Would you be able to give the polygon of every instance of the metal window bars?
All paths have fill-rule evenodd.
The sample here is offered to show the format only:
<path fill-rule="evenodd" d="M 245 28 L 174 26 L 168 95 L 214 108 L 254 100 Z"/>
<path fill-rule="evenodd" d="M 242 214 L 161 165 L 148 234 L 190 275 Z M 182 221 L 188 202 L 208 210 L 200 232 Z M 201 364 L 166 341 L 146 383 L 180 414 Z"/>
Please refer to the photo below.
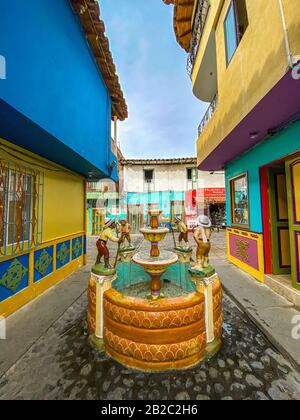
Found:
<path fill-rule="evenodd" d="M 22 252 L 42 244 L 43 199 L 44 191 L 44 174 L 31 168 L 25 167 L 14 162 L 0 159 L 0 258 Z"/>
<path fill-rule="evenodd" d="M 196 59 L 200 43 L 204 30 L 209 10 L 210 10 L 210 0 L 198 0 L 197 5 L 192 31 L 192 36 L 190 50 L 187 63 L 187 70 L 190 77 L 192 76 L 192 73 Z"/>
<path fill-rule="evenodd" d="M 208 108 L 198 128 L 198 136 L 200 137 L 201 135 L 204 131 L 208 123 L 212 117 L 215 112 L 218 105 L 218 94 L 216 94 L 216 95 L 211 103 Z"/>

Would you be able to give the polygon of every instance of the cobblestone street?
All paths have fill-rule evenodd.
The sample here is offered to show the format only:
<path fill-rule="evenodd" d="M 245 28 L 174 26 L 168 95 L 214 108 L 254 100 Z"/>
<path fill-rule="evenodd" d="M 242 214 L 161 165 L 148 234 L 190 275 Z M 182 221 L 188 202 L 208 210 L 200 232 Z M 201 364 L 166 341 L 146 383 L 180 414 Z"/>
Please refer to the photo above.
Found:
<path fill-rule="evenodd" d="M 273 349 L 254 324 L 238 308 L 228 296 L 224 295 L 224 315 L 225 319 L 222 350 L 215 358 L 192 369 L 185 371 L 160 374 L 146 374 L 126 369 L 103 355 L 96 354 L 87 344 L 86 319 L 87 298 L 85 292 L 63 315 L 0 380 L 0 399 L 78 399 L 101 400 L 129 400 L 134 399 L 145 400 L 184 400 L 195 399 L 200 400 L 239 399 L 266 400 L 264 399 L 300 400 L 300 376 L 283 356 Z M 215 258 L 221 258 L 224 239 L 221 234 L 214 238 L 218 255 Z M 167 247 L 171 244 L 172 237 L 167 239 Z M 138 237 L 134 240 L 138 244 Z M 94 259 L 91 252 L 90 259 Z"/>

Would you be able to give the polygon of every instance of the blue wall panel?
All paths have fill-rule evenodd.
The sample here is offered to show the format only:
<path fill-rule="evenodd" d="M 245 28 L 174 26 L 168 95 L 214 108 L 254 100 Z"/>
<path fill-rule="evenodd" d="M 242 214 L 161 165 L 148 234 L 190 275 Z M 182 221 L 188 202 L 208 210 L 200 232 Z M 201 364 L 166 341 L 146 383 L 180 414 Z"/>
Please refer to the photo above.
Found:
<path fill-rule="evenodd" d="M 42 250 L 36 251 L 34 254 L 34 282 L 37 282 L 41 280 L 49 275 L 53 272 L 53 246 L 46 248 Z"/>
<path fill-rule="evenodd" d="M 79 237 L 72 240 L 72 260 L 74 260 L 82 256 L 83 252 L 83 242 L 82 237 Z"/>
<path fill-rule="evenodd" d="M 1 5 L 0 54 L 6 58 L 7 68 L 7 80 L 0 82 L 0 98 L 24 117 L 28 128 L 31 122 L 96 167 L 107 174 L 109 162 L 115 157 L 111 155 L 109 146 L 111 137 L 111 99 L 87 43 L 81 28 L 71 8 L 68 0 L 11 0 Z M 32 138 L 30 130 L 23 139 L 16 135 L 21 146 L 25 146 L 33 151 L 40 151 L 40 140 L 36 132 Z M 49 144 L 45 144 L 44 156 L 48 157 Z M 58 145 L 54 142 L 53 147 L 59 151 Z M 0 138 L 2 134 L 1 128 L 5 121 L 0 126 Z M 7 140 L 14 142 L 14 138 L 7 138 Z M 14 130 L 9 132 L 13 136 Z"/>
<path fill-rule="evenodd" d="M 4 262 L 0 262 L 0 302 L 1 302 L 13 296 L 28 287 L 29 283 L 29 270 L 28 272 L 29 264 L 29 255 L 27 254 L 16 258 L 14 258 Z M 14 283 L 11 282 L 12 276 L 18 280 Z M 12 290 L 13 286 L 17 286 L 15 290 Z M 3 285 L 5 282 L 6 286 Z M 10 276 L 8 276 L 10 272 Z"/>
<path fill-rule="evenodd" d="M 71 241 L 66 241 L 62 243 L 61 243 L 56 246 L 56 256 L 57 254 L 56 262 L 56 266 L 57 270 L 61 268 L 70 262 L 70 251 Z"/>

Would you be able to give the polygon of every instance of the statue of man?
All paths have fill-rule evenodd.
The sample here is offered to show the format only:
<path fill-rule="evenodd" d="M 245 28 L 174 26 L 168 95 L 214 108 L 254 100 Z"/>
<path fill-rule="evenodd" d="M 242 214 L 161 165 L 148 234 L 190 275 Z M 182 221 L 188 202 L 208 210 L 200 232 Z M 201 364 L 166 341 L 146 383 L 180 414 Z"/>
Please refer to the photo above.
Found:
<path fill-rule="evenodd" d="M 210 219 L 206 216 L 202 215 L 203 216 L 199 216 L 194 233 L 194 238 L 197 244 L 197 264 L 196 268 L 199 270 L 209 267 L 209 255 L 211 248 L 211 242 L 210 242 L 212 231 L 212 224 Z"/>
<path fill-rule="evenodd" d="M 175 218 L 175 223 L 179 229 L 180 233 L 179 238 L 179 247 L 183 249 L 183 245 L 182 243 L 184 240 L 186 248 L 187 249 L 191 248 L 190 247 L 188 235 L 188 229 L 185 223 L 178 217 Z"/>
<path fill-rule="evenodd" d="M 109 241 L 121 244 L 122 240 L 122 239 L 117 237 L 113 232 L 113 231 L 116 227 L 116 221 L 115 219 L 109 220 L 108 218 L 105 222 L 104 228 L 97 242 L 98 255 L 96 263 L 97 264 L 101 263 L 102 257 L 104 257 L 105 268 L 110 269 L 112 268 L 110 264 L 110 254 L 109 249 L 107 245 Z"/>
<path fill-rule="evenodd" d="M 122 245 L 125 246 L 125 241 L 127 241 L 129 247 L 132 247 L 131 233 L 132 229 L 131 226 L 126 219 L 124 219 L 122 220 L 118 230 L 118 233 L 121 234 Z"/>

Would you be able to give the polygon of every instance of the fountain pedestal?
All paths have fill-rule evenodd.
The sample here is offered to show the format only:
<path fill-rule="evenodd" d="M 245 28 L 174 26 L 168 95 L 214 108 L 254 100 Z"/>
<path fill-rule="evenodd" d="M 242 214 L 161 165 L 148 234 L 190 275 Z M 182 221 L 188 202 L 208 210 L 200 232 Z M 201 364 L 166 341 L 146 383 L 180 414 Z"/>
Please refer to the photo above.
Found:
<path fill-rule="evenodd" d="M 115 270 L 111 270 L 111 274 L 105 275 L 102 274 L 103 270 L 103 266 L 100 264 L 96 264 L 92 269 L 88 290 L 88 300 L 89 304 L 88 309 L 88 314 L 87 318 L 90 344 L 99 351 L 105 351 L 104 340 L 104 293 L 112 288 L 112 284 L 116 279 L 116 274 Z"/>
<path fill-rule="evenodd" d="M 145 252 L 141 252 L 137 254 L 133 257 L 133 262 L 144 267 L 145 271 L 150 275 L 151 279 L 151 293 L 150 297 L 155 300 L 164 297 L 161 293 L 161 277 L 167 270 L 170 265 L 175 264 L 178 260 L 178 256 L 172 252 L 163 251 L 160 256 L 155 258 L 151 257 Z"/>
<path fill-rule="evenodd" d="M 209 266 L 203 271 L 192 269 L 190 271 L 191 277 L 196 286 L 197 292 L 205 296 L 206 336 L 207 345 L 206 349 L 206 358 L 210 359 L 216 354 L 221 346 L 221 341 L 223 321 L 222 308 L 222 287 L 221 282 L 213 267 Z"/>

